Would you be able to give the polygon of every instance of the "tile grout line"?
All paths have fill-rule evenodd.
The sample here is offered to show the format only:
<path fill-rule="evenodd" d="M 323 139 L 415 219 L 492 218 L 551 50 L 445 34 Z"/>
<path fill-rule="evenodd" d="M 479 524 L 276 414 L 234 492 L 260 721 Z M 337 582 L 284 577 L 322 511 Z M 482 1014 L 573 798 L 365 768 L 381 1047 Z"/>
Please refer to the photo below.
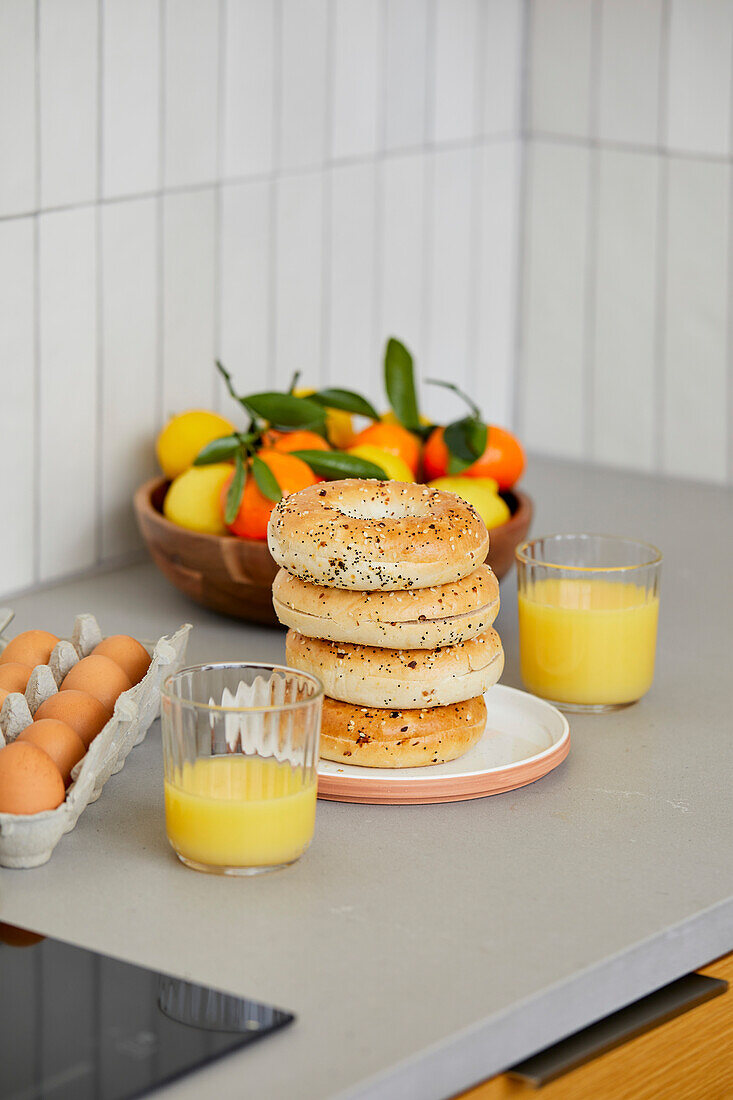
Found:
<path fill-rule="evenodd" d="M 331 313 L 330 291 L 332 274 L 333 210 L 333 168 L 322 171 L 321 182 L 321 243 L 320 274 L 321 284 L 319 380 L 321 386 L 331 383 L 331 335 L 330 331 Z M 325 63 L 326 73 L 324 133 L 324 160 L 328 160 L 333 150 L 334 123 L 335 45 L 335 0 L 327 0 L 327 13 Z"/>
<path fill-rule="evenodd" d="M 528 226 L 531 158 L 529 148 L 529 117 L 531 86 L 531 41 L 530 34 L 531 12 L 531 0 L 523 0 L 519 74 L 520 87 L 519 94 L 519 193 L 515 218 L 516 224 L 515 254 L 516 258 L 515 289 L 514 348 L 513 377 L 510 416 L 510 427 L 521 436 L 523 428 L 524 362 L 525 264 L 529 237 Z"/>
<path fill-rule="evenodd" d="M 586 214 L 586 252 L 585 256 L 582 349 L 581 402 L 583 421 L 581 428 L 581 445 L 583 454 L 587 459 L 593 457 L 595 436 L 595 342 L 596 332 L 600 181 L 600 153 L 597 148 L 589 149 L 588 206 Z M 600 59 L 602 55 L 602 18 L 600 0 L 594 0 L 591 13 L 591 47 L 589 53 L 590 75 L 590 88 L 588 124 L 590 138 L 595 138 L 598 132 L 600 81 Z"/>
<path fill-rule="evenodd" d="M 655 328 L 653 378 L 654 405 L 652 463 L 652 469 L 659 472 L 664 468 L 664 434 L 663 423 L 665 400 L 666 324 L 666 279 L 668 232 L 669 159 L 660 155 L 658 165 L 656 243 L 656 263 Z M 660 146 L 667 129 L 669 69 L 670 0 L 664 0 L 660 41 L 658 128 L 657 136 Z"/>
<path fill-rule="evenodd" d="M 216 166 L 218 181 L 214 191 L 214 276 L 213 280 L 214 360 L 222 360 L 222 291 L 223 273 L 222 269 L 223 255 L 222 226 L 222 191 L 221 182 L 223 177 L 224 155 L 226 96 L 226 75 L 227 0 L 219 0 L 218 7 L 219 22 L 218 31 L 217 109 Z M 212 394 L 213 408 L 221 413 L 221 389 L 218 372 L 212 370 Z"/>
<path fill-rule="evenodd" d="M 272 164 L 273 170 L 269 177 L 268 200 L 269 224 L 268 228 L 269 236 L 268 248 L 269 256 L 268 346 L 269 376 L 274 382 L 277 356 L 277 247 L 278 243 L 277 220 L 279 202 L 277 173 L 280 166 L 282 137 L 282 106 L 283 0 L 274 0 L 272 7 L 273 35 L 272 137 Z"/>
<path fill-rule="evenodd" d="M 158 97 L 158 184 L 156 211 L 156 242 L 157 288 L 156 318 L 157 326 L 157 383 L 156 392 L 157 418 L 159 426 L 163 425 L 165 418 L 165 351 L 164 328 L 165 300 L 165 228 L 164 224 L 165 216 L 164 186 L 165 180 L 165 140 L 166 128 L 165 105 L 166 69 L 166 0 L 159 0 L 159 78 Z"/>
<path fill-rule="evenodd" d="M 42 457 L 41 402 L 41 364 L 40 359 L 41 347 L 40 258 L 40 215 L 34 214 L 33 219 L 33 389 L 34 410 L 33 530 L 32 573 L 34 584 L 39 583 L 41 566 L 41 461 Z M 35 0 L 34 85 L 35 98 L 34 113 L 35 168 L 34 181 L 36 203 L 40 208 L 41 190 L 41 86 L 40 63 L 40 0 Z"/>
<path fill-rule="evenodd" d="M 422 337 L 422 348 L 414 350 L 417 360 L 422 363 L 424 372 L 432 327 L 430 323 L 430 294 L 432 282 L 433 268 L 432 248 L 433 244 L 432 221 L 432 210 L 434 195 L 434 166 L 433 151 L 429 149 L 429 142 L 434 123 L 434 106 L 431 93 L 435 82 L 435 42 L 437 19 L 436 0 L 428 0 L 426 23 L 425 93 L 425 118 L 424 141 L 422 152 L 422 164 L 424 184 L 424 201 L 422 234 L 423 256 L 423 284 L 421 289 L 422 307 L 421 329 Z"/>
<path fill-rule="evenodd" d="M 97 1 L 97 201 L 95 208 L 95 253 L 96 365 L 95 445 L 96 451 L 95 478 L 95 502 L 96 512 L 95 535 L 95 561 L 101 562 L 103 555 L 104 473 L 103 427 L 105 386 L 104 381 L 103 305 L 103 247 L 102 206 L 100 200 L 103 194 L 104 177 L 103 160 L 104 108 L 103 104 L 104 84 L 103 52 L 104 48 L 104 5 L 102 0 Z"/>
<path fill-rule="evenodd" d="M 466 378 L 469 392 L 476 393 L 478 377 L 479 317 L 479 280 L 483 266 L 482 262 L 483 254 L 482 245 L 484 226 L 484 207 L 483 203 L 485 162 L 480 148 L 473 150 L 470 167 L 469 208 L 469 224 L 471 231 L 471 239 L 469 243 L 468 272 L 469 287 L 466 347 L 467 351 Z M 478 10 L 478 24 L 474 51 L 473 129 L 476 136 L 482 135 L 484 129 L 483 108 L 485 97 L 485 67 L 482 63 L 487 43 L 488 31 L 488 21 L 485 7 L 482 3 Z"/>
<path fill-rule="evenodd" d="M 385 149 L 387 125 L 387 79 L 388 35 L 388 0 L 381 0 L 378 11 L 378 34 L 376 123 L 377 151 L 374 162 L 373 177 L 374 194 L 372 304 L 372 346 L 370 360 L 377 365 L 377 371 L 381 372 L 381 350 L 386 335 L 383 331 L 383 310 L 384 226 L 385 222 L 383 160 L 378 154 Z M 377 383 L 381 379 L 378 373 Z"/>

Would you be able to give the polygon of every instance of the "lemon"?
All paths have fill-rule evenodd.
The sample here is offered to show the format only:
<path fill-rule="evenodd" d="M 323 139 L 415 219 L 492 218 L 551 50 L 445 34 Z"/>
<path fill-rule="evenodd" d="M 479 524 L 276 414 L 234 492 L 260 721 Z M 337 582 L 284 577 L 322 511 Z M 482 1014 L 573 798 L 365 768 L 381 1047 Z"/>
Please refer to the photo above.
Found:
<path fill-rule="evenodd" d="M 219 535 L 227 532 L 223 520 L 221 497 L 223 488 L 234 469 L 228 462 L 198 467 L 191 467 L 174 479 L 165 497 L 163 508 L 164 515 L 172 522 L 182 527 L 199 532 Z"/>
<path fill-rule="evenodd" d="M 345 411 L 331 408 L 327 408 L 326 423 L 326 432 L 330 443 L 335 449 L 344 450 L 350 446 L 354 438 L 353 420 L 351 414 Z M 294 395 L 300 397 L 306 397 L 316 392 L 313 388 L 299 388 L 294 391 Z"/>
<path fill-rule="evenodd" d="M 158 436 L 156 447 L 159 464 L 165 476 L 171 480 L 189 468 L 202 448 L 215 439 L 230 434 L 236 430 L 231 422 L 215 413 L 203 410 L 191 410 L 175 416 L 169 421 Z"/>
<path fill-rule="evenodd" d="M 376 464 L 383 469 L 388 479 L 404 482 L 414 482 L 414 477 L 410 469 L 402 458 L 389 453 L 378 447 L 370 444 L 362 444 L 348 449 L 347 453 L 360 457 Z"/>
<path fill-rule="evenodd" d="M 432 487 L 452 492 L 474 506 L 488 529 L 496 527 L 506 522 L 510 517 L 510 511 L 506 503 L 498 494 L 498 486 L 495 479 L 454 476 L 437 478 L 428 483 Z"/>
<path fill-rule="evenodd" d="M 389 410 L 382 414 L 380 418 L 381 422 L 391 424 L 399 424 L 400 422 L 392 410 Z M 431 425 L 432 421 L 427 417 L 422 414 L 419 414 L 419 421 L 421 425 L 426 427 Z"/>

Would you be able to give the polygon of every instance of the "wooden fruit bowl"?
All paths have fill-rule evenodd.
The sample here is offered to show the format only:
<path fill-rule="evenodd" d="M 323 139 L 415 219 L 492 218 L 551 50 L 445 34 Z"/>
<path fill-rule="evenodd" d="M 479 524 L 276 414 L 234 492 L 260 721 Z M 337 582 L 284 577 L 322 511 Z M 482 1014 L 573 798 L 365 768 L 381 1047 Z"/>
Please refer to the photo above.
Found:
<path fill-rule="evenodd" d="M 168 580 L 193 600 L 212 610 L 240 619 L 270 625 L 277 625 L 271 601 L 271 586 L 278 569 L 265 541 L 198 533 L 172 524 L 161 511 L 169 483 L 160 477 L 143 484 L 134 495 L 134 508 L 140 530 L 155 563 Z M 510 521 L 491 531 L 488 561 L 498 578 L 503 577 L 512 566 L 516 546 L 527 536 L 532 516 L 532 501 L 525 493 L 512 491 L 503 494 L 512 512 Z"/>

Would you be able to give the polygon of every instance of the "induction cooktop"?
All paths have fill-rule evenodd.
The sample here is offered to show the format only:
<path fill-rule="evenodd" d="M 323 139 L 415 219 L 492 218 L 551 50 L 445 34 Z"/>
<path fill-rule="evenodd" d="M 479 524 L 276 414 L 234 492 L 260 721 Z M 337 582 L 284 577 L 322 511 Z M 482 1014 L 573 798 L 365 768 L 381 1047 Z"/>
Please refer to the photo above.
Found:
<path fill-rule="evenodd" d="M 124 1100 L 147 1095 L 156 1088 L 265 1037 L 295 1020 L 287 1011 L 137 966 L 22 929 L 0 924 L 0 1100 Z M 242 1090 L 246 1093 L 246 1064 L 242 1072 Z"/>

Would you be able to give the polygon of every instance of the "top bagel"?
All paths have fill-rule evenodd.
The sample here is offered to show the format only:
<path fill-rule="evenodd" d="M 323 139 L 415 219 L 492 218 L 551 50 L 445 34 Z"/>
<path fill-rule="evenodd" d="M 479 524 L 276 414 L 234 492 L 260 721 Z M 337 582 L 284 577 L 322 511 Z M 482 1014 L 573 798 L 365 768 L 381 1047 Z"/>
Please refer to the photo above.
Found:
<path fill-rule="evenodd" d="M 281 499 L 271 514 L 268 530 L 268 545 L 275 561 L 300 579 L 331 587 L 363 591 L 420 588 L 458 581 L 472 572 L 486 557 L 490 541 L 487 530 L 474 508 L 454 494 L 417 484 L 360 479 L 317 484 Z"/>

